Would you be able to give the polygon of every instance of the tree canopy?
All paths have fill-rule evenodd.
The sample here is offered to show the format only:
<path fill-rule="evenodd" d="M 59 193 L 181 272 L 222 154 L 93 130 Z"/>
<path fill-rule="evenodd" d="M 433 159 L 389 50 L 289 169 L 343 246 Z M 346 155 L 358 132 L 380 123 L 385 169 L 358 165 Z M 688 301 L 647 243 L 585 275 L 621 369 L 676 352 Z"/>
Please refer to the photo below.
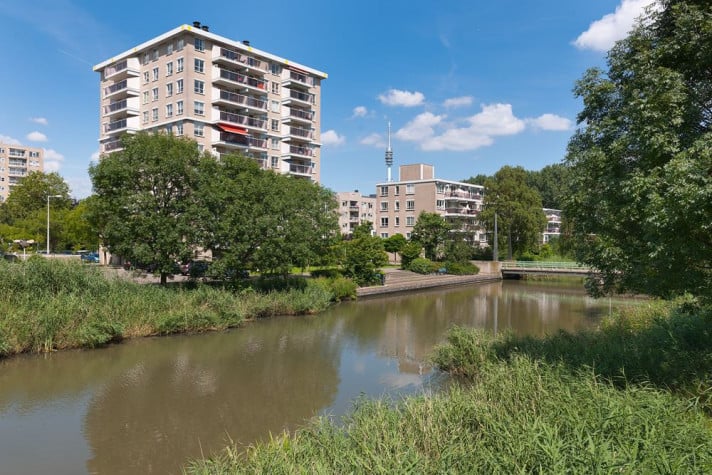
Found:
<path fill-rule="evenodd" d="M 487 229 L 494 230 L 494 217 L 496 212 L 498 225 L 498 244 L 501 250 L 506 246 L 507 252 L 507 259 L 512 259 L 514 254 L 519 254 L 531 250 L 538 245 L 540 233 L 545 229 L 547 221 L 542 208 L 542 202 L 538 192 L 526 184 L 527 172 L 521 167 L 504 166 L 490 179 L 486 181 L 483 209 L 479 216 Z"/>
<path fill-rule="evenodd" d="M 413 228 L 411 239 L 421 245 L 424 250 L 425 257 L 431 260 L 437 260 L 438 255 L 444 253 L 444 247 L 449 238 L 449 233 L 452 227 L 439 213 L 421 212 Z"/>
<path fill-rule="evenodd" d="M 583 109 L 578 116 L 580 127 L 570 141 L 566 161 L 572 172 L 572 194 L 565 207 L 577 243 L 577 259 L 600 270 L 600 277 L 588 283 L 594 294 L 630 291 L 669 297 L 685 292 L 712 297 L 712 79 L 712 5 L 707 1 L 663 1 L 659 10 L 648 10 L 627 37 L 617 43 L 608 54 L 608 70 L 589 69 L 576 84 L 575 94 L 583 100 Z"/>
<path fill-rule="evenodd" d="M 543 208 L 562 209 L 565 199 L 570 193 L 571 171 L 569 167 L 561 163 L 546 166 L 538 171 L 527 171 L 526 184 L 537 191 L 541 197 Z"/>

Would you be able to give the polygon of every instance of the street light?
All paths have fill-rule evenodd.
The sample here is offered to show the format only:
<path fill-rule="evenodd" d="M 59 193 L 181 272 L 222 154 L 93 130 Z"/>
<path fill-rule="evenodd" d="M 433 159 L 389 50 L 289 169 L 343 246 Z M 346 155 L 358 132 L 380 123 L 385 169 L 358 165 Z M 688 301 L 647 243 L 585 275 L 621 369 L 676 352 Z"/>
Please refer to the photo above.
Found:
<path fill-rule="evenodd" d="M 50 198 L 60 198 L 63 196 L 61 195 L 48 195 L 47 198 L 47 245 L 46 252 L 47 256 L 49 256 L 50 252 Z"/>

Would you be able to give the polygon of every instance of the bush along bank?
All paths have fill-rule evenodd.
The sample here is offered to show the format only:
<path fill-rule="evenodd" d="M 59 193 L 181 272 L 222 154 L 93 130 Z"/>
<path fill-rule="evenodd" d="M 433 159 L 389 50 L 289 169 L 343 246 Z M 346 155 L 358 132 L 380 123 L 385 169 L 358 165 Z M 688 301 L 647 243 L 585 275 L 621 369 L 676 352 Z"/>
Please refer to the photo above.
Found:
<path fill-rule="evenodd" d="M 509 336 L 494 338 L 477 331 L 454 329 L 447 343 L 435 351 L 434 361 L 444 369 L 460 376 L 462 382 L 440 393 L 398 401 L 359 401 L 354 412 L 338 424 L 328 418 L 316 419 L 291 436 L 286 434 L 242 451 L 232 447 L 211 458 L 194 462 L 186 469 L 193 474 L 246 473 L 604 473 L 712 473 L 712 422 L 705 412 L 704 394 L 710 395 L 711 323 L 709 310 L 687 303 L 672 306 L 654 305 L 607 322 L 600 331 L 576 335 L 561 334 L 539 340 Z M 609 356 L 611 360 L 601 371 L 595 363 L 604 361 L 611 344 L 623 344 L 623 349 Z M 682 370 L 686 359 L 691 367 L 672 381 L 673 365 Z M 590 345 L 600 345 L 597 350 L 586 349 Z M 688 392 L 700 387 L 696 396 Z"/>
<path fill-rule="evenodd" d="M 25 262 L 9 263 L 0 261 L 0 343 L 0 357 L 27 352 L 46 352 L 60 349 L 96 347 L 111 342 L 133 337 L 219 330 L 237 326 L 247 320 L 269 316 L 314 314 L 322 311 L 337 298 L 348 298 L 349 291 L 345 283 L 321 279 L 311 281 L 279 291 L 259 291 L 248 287 L 237 290 L 193 283 L 189 286 L 165 287 L 141 284 L 118 278 L 107 278 L 99 268 L 90 267 L 77 263 L 38 258 Z"/>

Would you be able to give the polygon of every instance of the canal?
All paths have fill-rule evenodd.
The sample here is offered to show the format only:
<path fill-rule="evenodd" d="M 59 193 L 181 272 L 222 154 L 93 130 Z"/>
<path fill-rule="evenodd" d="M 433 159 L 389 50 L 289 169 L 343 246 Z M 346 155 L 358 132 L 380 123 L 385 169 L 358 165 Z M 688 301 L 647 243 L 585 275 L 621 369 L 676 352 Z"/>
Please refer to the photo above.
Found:
<path fill-rule="evenodd" d="M 511 331 L 517 334 L 540 335 L 561 330 L 575 331 L 596 325 L 606 313 L 628 303 L 623 300 L 595 300 L 586 296 L 580 282 L 562 283 L 509 281 L 391 296 L 340 304 L 317 316 L 276 318 L 255 322 L 229 332 L 135 340 L 97 350 L 73 351 L 0 360 L 0 473 L 17 474 L 53 473 L 66 474 L 179 473 L 182 465 L 190 459 L 213 453 L 231 442 L 246 445 L 287 429 L 293 430 L 315 415 L 342 415 L 361 394 L 370 397 L 406 395 L 432 389 L 443 377 L 430 368 L 427 359 L 434 345 L 443 341 L 447 330 L 454 325 L 481 328 L 493 333 Z"/>

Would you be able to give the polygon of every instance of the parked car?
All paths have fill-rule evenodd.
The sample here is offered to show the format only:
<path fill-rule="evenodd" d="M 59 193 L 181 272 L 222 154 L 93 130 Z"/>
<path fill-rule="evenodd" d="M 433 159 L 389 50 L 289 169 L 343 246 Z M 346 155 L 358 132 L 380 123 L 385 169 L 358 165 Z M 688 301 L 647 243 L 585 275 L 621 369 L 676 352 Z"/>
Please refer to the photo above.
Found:
<path fill-rule="evenodd" d="M 181 274 L 185 276 L 189 276 L 194 278 L 203 277 L 207 272 L 210 264 L 208 261 L 200 260 L 193 260 L 186 263 L 180 265 L 180 270 Z"/>
<path fill-rule="evenodd" d="M 82 262 L 89 263 L 99 263 L 99 256 L 98 252 L 86 252 L 88 253 L 83 253 L 81 254 L 81 258 Z"/>

